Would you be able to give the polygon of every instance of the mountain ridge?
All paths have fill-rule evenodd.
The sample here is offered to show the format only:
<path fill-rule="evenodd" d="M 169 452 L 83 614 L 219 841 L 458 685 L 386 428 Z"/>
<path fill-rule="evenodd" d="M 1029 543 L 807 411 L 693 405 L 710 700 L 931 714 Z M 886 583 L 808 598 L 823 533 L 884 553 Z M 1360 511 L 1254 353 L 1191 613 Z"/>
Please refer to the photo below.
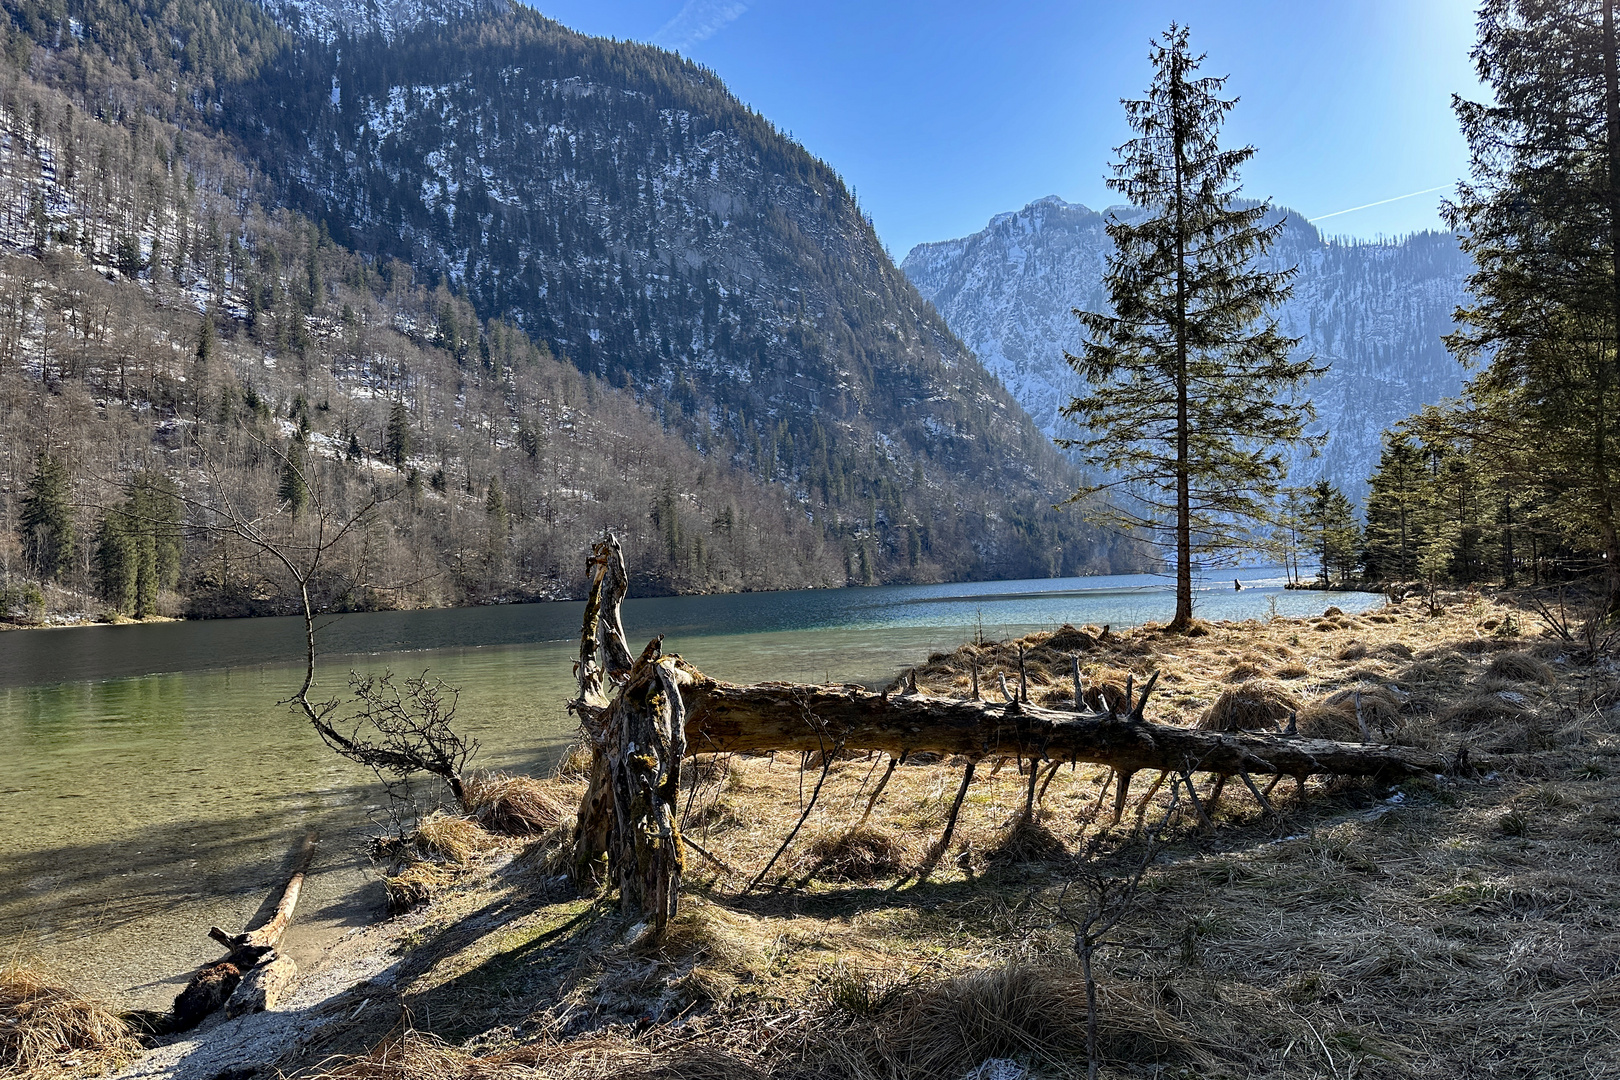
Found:
<path fill-rule="evenodd" d="M 1277 312 L 1284 331 L 1303 340 L 1301 348 L 1329 364 L 1329 371 L 1304 391 L 1317 403 L 1319 417 L 1310 430 L 1330 435 L 1321 457 L 1297 462 L 1293 481 L 1305 483 L 1323 475 L 1359 497 L 1376 462 L 1383 430 L 1420 407 L 1457 394 L 1463 372 L 1439 339 L 1451 326 L 1451 313 L 1464 298 L 1469 263 L 1449 234 L 1421 233 L 1392 242 L 1345 242 L 1326 238 L 1300 215 L 1278 206 L 1287 223 L 1266 262 L 1272 268 L 1300 266 L 1293 297 Z M 901 267 L 991 371 L 998 375 L 1049 437 L 1073 431 L 1057 411 L 1078 391 L 1077 378 L 1062 357 L 1080 346 L 1080 326 L 1071 309 L 1107 310 L 1102 282 L 1105 254 L 1112 248 L 1104 230 L 1108 214 L 1133 208 L 1115 206 L 1101 212 L 1048 195 L 1017 210 L 994 215 L 984 229 L 964 237 L 915 245 Z"/>

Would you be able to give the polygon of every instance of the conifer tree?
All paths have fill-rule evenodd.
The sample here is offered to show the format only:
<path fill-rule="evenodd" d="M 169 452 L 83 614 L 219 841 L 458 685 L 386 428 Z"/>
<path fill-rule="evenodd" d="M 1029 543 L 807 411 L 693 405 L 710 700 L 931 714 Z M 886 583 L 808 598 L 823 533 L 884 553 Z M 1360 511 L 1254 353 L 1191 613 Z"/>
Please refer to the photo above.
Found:
<path fill-rule="evenodd" d="M 1387 434 L 1378 468 L 1370 480 L 1362 561 L 1365 573 L 1369 579 L 1408 580 L 1416 576 L 1418 556 L 1425 541 L 1422 512 L 1427 496 L 1427 485 L 1422 452 L 1403 430 Z"/>
<path fill-rule="evenodd" d="M 288 506 L 295 522 L 308 507 L 310 499 L 309 489 L 303 472 L 302 459 L 293 448 L 286 456 L 277 490 L 277 498 Z"/>
<path fill-rule="evenodd" d="M 29 561 L 41 578 L 52 581 L 70 568 L 76 548 L 76 529 L 70 506 L 71 482 L 64 464 L 53 455 L 42 453 L 37 458 L 34 472 L 21 499 L 21 528 L 24 551 Z"/>
<path fill-rule="evenodd" d="M 383 459 L 397 469 L 403 469 L 411 452 L 411 442 L 408 412 L 402 402 L 396 400 L 391 407 L 385 430 Z"/>
<path fill-rule="evenodd" d="M 1477 264 L 1469 284 L 1474 301 L 1458 312 L 1464 327 L 1447 341 L 1463 361 L 1485 365 L 1469 389 L 1473 404 L 1537 451 L 1527 459 L 1536 479 L 1601 555 L 1610 609 L 1620 610 L 1620 277 L 1620 70 L 1614 0 L 1485 0 L 1479 12 L 1479 41 L 1472 55 L 1493 99 L 1489 104 L 1456 99 L 1454 105 L 1471 150 L 1473 181 L 1462 185 L 1446 216 Z M 1454 520 L 1445 529 L 1454 546 L 1466 542 Z M 1438 568 L 1445 553 L 1435 552 L 1429 563 Z"/>
<path fill-rule="evenodd" d="M 1319 580 L 1324 587 L 1330 587 L 1336 582 L 1344 582 L 1354 570 L 1360 542 L 1360 531 L 1354 518 L 1354 506 L 1346 495 L 1325 477 L 1307 490 L 1308 499 L 1304 519 L 1309 544 L 1319 563 Z"/>
<path fill-rule="evenodd" d="M 1127 119 L 1138 135 L 1119 149 L 1108 185 L 1146 213 L 1106 227 L 1115 244 L 1104 275 L 1113 313 L 1076 312 L 1087 334 L 1080 354 L 1066 357 L 1088 386 L 1062 410 L 1085 429 L 1083 437 L 1058 440 L 1106 475 L 1076 494 L 1112 493 L 1105 517 L 1173 544 L 1177 574 L 1174 630 L 1192 625 L 1192 556 L 1251 544 L 1249 525 L 1262 519 L 1287 470 L 1286 447 L 1306 441 L 1302 426 L 1313 414 L 1309 404 L 1292 401 L 1292 391 L 1323 369 L 1289 356 L 1299 340 L 1284 336 L 1269 311 L 1289 296 L 1294 270 L 1266 271 L 1255 264 L 1274 244 L 1284 221 L 1265 222 L 1271 206 L 1240 204 L 1238 172 L 1255 148 L 1222 149 L 1220 127 L 1236 100 L 1221 97 L 1225 79 L 1198 76 L 1203 57 L 1191 54 L 1187 28 L 1173 25 L 1152 48 L 1153 82 L 1145 99 L 1125 101 Z"/>
<path fill-rule="evenodd" d="M 105 516 L 98 527 L 96 541 L 96 573 L 98 590 L 102 598 L 113 611 L 120 613 L 133 612 L 136 602 L 136 560 L 135 545 L 126 528 L 126 519 L 120 511 L 114 510 Z"/>

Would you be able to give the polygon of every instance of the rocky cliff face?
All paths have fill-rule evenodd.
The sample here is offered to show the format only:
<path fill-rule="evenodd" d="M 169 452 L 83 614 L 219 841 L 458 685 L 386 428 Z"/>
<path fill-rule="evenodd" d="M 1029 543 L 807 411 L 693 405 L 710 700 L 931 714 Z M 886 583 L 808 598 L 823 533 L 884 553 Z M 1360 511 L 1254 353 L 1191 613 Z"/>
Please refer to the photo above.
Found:
<path fill-rule="evenodd" d="M 1451 329 L 1451 313 L 1462 299 L 1469 264 L 1450 235 L 1426 233 L 1387 243 L 1344 243 L 1325 240 L 1311 224 L 1291 213 L 1272 260 L 1275 265 L 1300 267 L 1293 297 L 1280 314 L 1284 328 L 1331 369 L 1309 389 L 1320 415 L 1314 430 L 1331 433 L 1322 457 L 1301 462 L 1294 478 L 1304 481 L 1324 475 L 1357 494 L 1377 461 L 1383 429 L 1421 407 L 1457 393 L 1463 374 L 1439 338 Z M 1106 215 L 1052 196 L 993 219 L 979 234 L 917 247 L 903 260 L 903 270 L 991 371 L 998 375 L 1047 435 L 1064 435 L 1069 424 L 1057 412 L 1078 390 L 1077 377 L 1062 357 L 1079 346 L 1079 326 L 1072 309 L 1107 310 L 1101 275 L 1111 243 L 1104 230 Z"/>

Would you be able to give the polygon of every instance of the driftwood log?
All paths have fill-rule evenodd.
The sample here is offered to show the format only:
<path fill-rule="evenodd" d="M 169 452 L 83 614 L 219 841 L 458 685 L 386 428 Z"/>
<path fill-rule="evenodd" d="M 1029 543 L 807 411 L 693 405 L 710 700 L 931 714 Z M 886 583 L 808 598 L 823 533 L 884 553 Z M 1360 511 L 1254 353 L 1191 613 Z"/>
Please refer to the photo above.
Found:
<path fill-rule="evenodd" d="M 223 1004 L 228 1016 L 233 1017 L 273 1007 L 298 974 L 295 961 L 275 952 L 291 921 L 317 841 L 315 833 L 307 833 L 272 917 L 259 927 L 233 936 L 217 927 L 210 928 L 207 935 L 228 949 L 228 955 L 198 970 L 184 990 L 175 998 L 170 1031 L 188 1031 Z"/>
<path fill-rule="evenodd" d="M 1274 780 L 1262 792 L 1251 777 L 1361 776 L 1393 779 L 1450 772 L 1461 765 L 1440 754 L 1410 747 L 1311 739 L 1289 732 L 1217 732 L 1151 723 L 1144 715 L 1158 675 L 1136 691 L 1128 679 L 1124 695 L 1078 693 L 1073 710 L 1030 705 L 1023 677 L 1016 693 L 1004 684 L 1001 702 L 945 698 L 918 691 L 913 679 L 900 694 L 876 693 L 859 686 L 774 683 L 738 686 L 711 679 L 678 657 L 661 655 L 661 637 L 631 666 L 618 614 L 627 579 L 618 545 L 610 536 L 593 549 L 591 591 L 582 628 L 578 699 L 571 704 L 594 751 L 590 787 L 580 807 L 575 866 L 588 873 L 606 861 L 615 868 L 625 908 L 660 920 L 673 912 L 679 881 L 681 844 L 674 804 L 681 754 L 882 751 L 892 756 L 884 781 L 907 755 L 928 753 L 965 758 L 968 764 L 958 806 L 978 761 L 1011 758 L 1029 764 L 1028 812 L 1032 814 L 1041 762 L 1109 765 L 1116 783 L 1113 821 L 1120 822 L 1134 774 L 1150 769 L 1183 785 L 1202 819 L 1207 813 L 1192 786 L 1192 773 L 1214 773 L 1218 789 L 1237 776 L 1269 811 Z M 634 819 L 622 827 L 616 817 L 627 809 Z M 623 687 L 610 702 L 608 686 Z M 667 800 L 646 793 L 668 791 Z"/>

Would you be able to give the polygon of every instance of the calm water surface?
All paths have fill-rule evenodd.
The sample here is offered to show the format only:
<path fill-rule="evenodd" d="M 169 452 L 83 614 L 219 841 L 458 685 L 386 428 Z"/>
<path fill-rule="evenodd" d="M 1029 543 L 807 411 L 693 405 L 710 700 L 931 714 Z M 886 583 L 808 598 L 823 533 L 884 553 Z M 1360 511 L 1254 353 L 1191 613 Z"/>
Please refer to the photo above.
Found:
<path fill-rule="evenodd" d="M 28 631 L 0 634 L 0 958 L 39 959 L 77 984 L 132 1005 L 165 1006 L 191 969 L 219 952 L 205 936 L 210 924 L 235 932 L 253 919 L 283 876 L 291 851 L 308 828 L 323 840 L 286 947 L 305 962 L 344 931 L 380 914 L 381 888 L 364 854 L 364 838 L 385 811 L 373 776 L 333 756 L 280 701 L 296 688 L 301 674 L 301 623 L 293 618 Z M 1069 622 L 1126 626 L 1168 617 L 1174 606 L 1164 578 L 1139 576 L 628 600 L 623 613 L 633 651 L 657 633 L 702 670 L 722 679 L 883 682 L 901 668 L 982 632 L 998 638 Z M 481 742 L 478 767 L 537 772 L 549 768 L 574 730 L 564 709 L 582 604 L 555 604 L 350 616 L 328 620 L 321 633 L 320 692 L 338 695 L 352 670 L 435 676 L 461 689 L 457 726 Z M 1350 612 L 1376 605 L 1379 596 L 1284 591 L 1277 571 L 1249 570 L 1238 593 L 1227 576 L 1199 594 L 1198 613 L 1214 619 L 1311 614 L 1332 603 Z"/>

